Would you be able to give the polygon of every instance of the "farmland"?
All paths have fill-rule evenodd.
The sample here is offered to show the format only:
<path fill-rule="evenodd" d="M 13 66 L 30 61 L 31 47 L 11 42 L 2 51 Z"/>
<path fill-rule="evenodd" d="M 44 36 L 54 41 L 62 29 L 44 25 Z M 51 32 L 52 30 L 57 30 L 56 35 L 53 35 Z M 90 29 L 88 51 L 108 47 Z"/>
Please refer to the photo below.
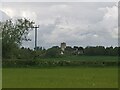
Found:
<path fill-rule="evenodd" d="M 66 66 L 45 67 L 47 66 L 41 67 L 37 66 L 25 67 L 9 67 L 3 68 L 3 81 L 2 86 L 3 84 L 3 88 L 114 88 L 118 87 L 118 67 L 116 66 L 97 66 L 97 65 L 93 67 L 94 66 L 83 66 L 85 65 L 79 66 L 68 66 L 64 65 Z M 70 57 L 54 58 L 49 58 L 39 59 L 36 61 L 59 61 L 63 60 L 70 61 L 88 61 L 95 62 L 99 61 L 116 62 L 118 59 L 118 57 L 110 56 L 68 56 Z"/>
<path fill-rule="evenodd" d="M 99 67 L 95 68 L 73 67 L 57 67 L 55 68 L 4 68 L 3 71 L 3 88 L 114 88 L 118 87 L 118 77 L 117 79 L 118 73 L 118 69 L 116 67 L 98 68 Z"/>

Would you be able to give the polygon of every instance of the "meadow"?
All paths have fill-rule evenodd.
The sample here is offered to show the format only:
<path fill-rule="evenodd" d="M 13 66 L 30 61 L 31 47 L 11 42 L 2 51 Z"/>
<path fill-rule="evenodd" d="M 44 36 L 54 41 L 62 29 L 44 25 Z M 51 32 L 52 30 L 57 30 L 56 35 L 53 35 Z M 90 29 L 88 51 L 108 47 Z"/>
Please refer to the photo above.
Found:
<path fill-rule="evenodd" d="M 3 88 L 117 88 L 118 86 L 118 67 L 114 66 L 105 67 L 107 66 L 101 67 L 97 67 L 71 66 L 57 66 L 55 67 L 30 67 L 24 68 L 26 67 L 16 68 L 11 68 L 13 67 L 7 68 L 3 68 L 2 77 L 3 75 L 2 84 Z M 111 56 L 107 57 L 97 56 L 93 56 L 83 57 L 85 56 L 77 57 L 74 56 L 70 57 L 64 57 L 64 60 L 96 60 L 110 61 L 114 61 L 118 60 L 117 57 L 113 57 Z M 56 58 L 58 59 L 53 58 L 56 60 L 63 60 L 63 58 Z M 45 60 L 54 60 L 51 58 L 49 58 Z"/>
<path fill-rule="evenodd" d="M 3 69 L 3 80 L 2 85 L 3 83 L 3 88 L 117 88 L 118 86 L 118 69 L 115 67 L 110 67 L 104 68 L 100 67 L 95 68 L 91 68 L 85 67 L 87 68 L 81 67 L 58 67 L 56 68 L 7 68 Z"/>

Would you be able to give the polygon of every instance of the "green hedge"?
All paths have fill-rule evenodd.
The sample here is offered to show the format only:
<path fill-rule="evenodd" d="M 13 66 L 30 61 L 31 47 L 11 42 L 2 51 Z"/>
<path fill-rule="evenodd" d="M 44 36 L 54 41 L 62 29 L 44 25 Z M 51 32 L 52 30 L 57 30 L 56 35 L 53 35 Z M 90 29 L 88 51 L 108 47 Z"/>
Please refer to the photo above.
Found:
<path fill-rule="evenodd" d="M 54 60 L 22 60 L 16 59 L 18 60 L 3 60 L 2 62 L 2 66 L 5 67 L 43 67 L 58 66 L 117 66 L 119 64 L 120 66 L 120 61 L 119 63 L 116 61 L 103 61 L 105 62 L 101 61 L 82 61 L 78 60 L 80 61 L 76 60 L 72 61 L 64 60 L 58 60 L 60 61 L 56 60 L 58 61 Z"/>

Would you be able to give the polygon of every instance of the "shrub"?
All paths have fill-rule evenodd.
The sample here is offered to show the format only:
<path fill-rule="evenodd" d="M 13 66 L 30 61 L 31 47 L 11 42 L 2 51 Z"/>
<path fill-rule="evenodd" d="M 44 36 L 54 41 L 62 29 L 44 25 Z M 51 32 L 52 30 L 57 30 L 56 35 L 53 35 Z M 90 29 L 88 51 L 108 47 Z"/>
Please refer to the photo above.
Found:
<path fill-rule="evenodd" d="M 61 56 L 60 51 L 60 49 L 58 48 L 51 48 L 47 50 L 45 56 L 45 57 L 52 58 L 60 57 Z"/>

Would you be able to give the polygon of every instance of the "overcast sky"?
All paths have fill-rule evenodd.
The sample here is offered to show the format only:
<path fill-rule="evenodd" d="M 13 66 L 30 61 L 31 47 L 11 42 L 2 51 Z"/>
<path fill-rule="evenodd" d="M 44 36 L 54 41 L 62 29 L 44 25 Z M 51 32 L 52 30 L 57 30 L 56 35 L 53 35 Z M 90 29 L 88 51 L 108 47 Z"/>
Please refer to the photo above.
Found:
<path fill-rule="evenodd" d="M 38 32 L 38 46 L 41 46 L 47 48 L 58 45 L 59 46 L 61 42 L 66 42 L 68 46 L 69 45 L 74 46 L 76 45 L 85 47 L 86 46 L 95 46 L 99 45 L 104 46 L 117 46 L 118 44 L 118 8 L 115 2 L 79 2 L 75 3 L 71 2 L 67 3 L 60 3 L 62 2 L 56 3 L 55 2 L 51 3 L 46 2 L 44 3 L 40 2 L 32 3 L 34 2 L 20 3 L 10 3 L 4 2 L 6 3 L 2 3 L 2 7 L 0 7 L 0 12 L 2 16 L 2 20 L 4 20 L 10 18 L 27 18 L 35 21 L 36 25 L 40 25 Z M 23 42 L 23 46 L 33 48 L 34 46 L 34 31 L 30 31 L 28 37 L 33 40 L 29 42 Z"/>

